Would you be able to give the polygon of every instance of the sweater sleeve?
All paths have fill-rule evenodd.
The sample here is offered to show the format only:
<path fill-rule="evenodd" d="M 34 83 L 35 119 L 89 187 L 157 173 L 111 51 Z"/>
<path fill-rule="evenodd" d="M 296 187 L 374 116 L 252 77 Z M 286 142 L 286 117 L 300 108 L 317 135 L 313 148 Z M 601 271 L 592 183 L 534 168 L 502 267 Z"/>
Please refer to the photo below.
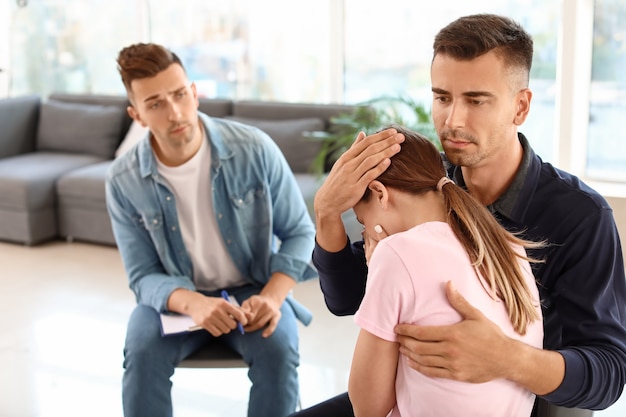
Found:
<path fill-rule="evenodd" d="M 357 311 L 364 296 L 366 283 L 367 269 L 362 241 L 351 244 L 349 240 L 343 250 L 335 253 L 326 251 L 316 243 L 313 253 L 313 263 L 318 271 L 321 289 L 324 295 L 325 302 L 329 310 L 334 314 L 339 316 L 352 315 Z"/>
<path fill-rule="evenodd" d="M 626 379 L 626 283 L 624 275 L 624 265 L 619 238 L 610 209 L 605 208 L 589 216 L 571 231 L 567 240 L 557 250 L 568 255 L 564 256 L 555 255 L 547 260 L 549 264 L 560 269 L 557 279 L 552 279 L 550 308 L 554 308 L 560 324 L 560 341 L 555 339 L 556 349 L 564 356 L 566 369 L 563 382 L 555 391 L 542 398 L 557 405 L 598 410 L 607 408 L 620 398 Z M 554 331 L 557 325 L 547 322 L 546 331 Z"/>

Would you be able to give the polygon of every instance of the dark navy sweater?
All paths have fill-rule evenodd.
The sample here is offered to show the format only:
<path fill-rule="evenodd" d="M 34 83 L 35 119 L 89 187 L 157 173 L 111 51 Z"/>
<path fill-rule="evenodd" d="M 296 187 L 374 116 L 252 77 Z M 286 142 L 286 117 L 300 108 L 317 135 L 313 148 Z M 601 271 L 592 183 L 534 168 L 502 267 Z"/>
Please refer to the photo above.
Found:
<path fill-rule="evenodd" d="M 589 409 L 606 409 L 618 399 L 626 381 L 626 282 L 620 241 L 611 209 L 604 198 L 576 177 L 543 162 L 534 152 L 523 135 L 518 134 L 524 150 L 524 157 L 514 180 L 507 190 L 489 209 L 499 222 L 509 231 L 522 233 L 523 238 L 535 241 L 547 241 L 546 248 L 527 251 L 532 258 L 546 260 L 533 265 L 533 271 L 538 283 L 544 315 L 544 345 L 546 349 L 559 351 L 565 358 L 565 378 L 558 389 L 542 398 L 556 405 Z M 367 271 L 362 241 L 346 245 L 341 252 L 329 253 L 316 244 L 313 254 L 313 261 L 319 272 L 320 283 L 328 309 L 336 315 L 349 315 L 356 313 L 364 294 Z M 465 186 L 460 167 L 449 166 L 449 174 L 459 186 Z"/>

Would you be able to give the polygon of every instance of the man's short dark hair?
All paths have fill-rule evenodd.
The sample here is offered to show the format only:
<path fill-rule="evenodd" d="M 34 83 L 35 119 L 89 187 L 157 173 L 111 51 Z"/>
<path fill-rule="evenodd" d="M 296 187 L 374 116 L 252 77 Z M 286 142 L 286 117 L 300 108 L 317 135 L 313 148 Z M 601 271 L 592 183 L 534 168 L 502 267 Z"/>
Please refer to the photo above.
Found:
<path fill-rule="evenodd" d="M 507 17 L 491 14 L 477 14 L 462 17 L 452 22 L 438 32 L 435 38 L 433 46 L 433 58 L 439 54 L 447 55 L 457 60 L 471 60 L 491 51 L 495 52 L 509 69 L 524 71 L 527 84 L 532 63 L 533 53 L 533 40 L 520 24 Z"/>

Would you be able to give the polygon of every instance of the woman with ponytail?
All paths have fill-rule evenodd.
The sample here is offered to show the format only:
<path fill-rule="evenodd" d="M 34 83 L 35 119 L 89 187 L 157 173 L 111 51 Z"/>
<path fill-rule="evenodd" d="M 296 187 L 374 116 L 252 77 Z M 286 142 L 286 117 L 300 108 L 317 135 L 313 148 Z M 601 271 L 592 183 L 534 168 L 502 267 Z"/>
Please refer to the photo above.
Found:
<path fill-rule="evenodd" d="M 423 135 L 394 126 L 405 137 L 401 151 L 392 157 L 390 167 L 368 186 L 362 198 L 353 208 L 358 220 L 362 223 L 369 269 L 365 295 L 354 320 L 361 328 L 355 349 L 349 383 L 349 396 L 356 416 L 404 416 L 530 416 L 535 395 L 510 381 L 503 379 L 477 384 L 428 377 L 410 368 L 404 355 L 400 355 L 394 326 L 400 323 L 440 326 L 461 321 L 461 317 L 450 305 L 446 297 L 446 287 L 451 280 L 454 287 L 507 335 L 536 347 L 542 347 L 543 329 L 538 293 L 525 248 L 537 248 L 543 244 L 522 240 L 502 228 L 486 208 L 448 178 L 439 151 Z"/>

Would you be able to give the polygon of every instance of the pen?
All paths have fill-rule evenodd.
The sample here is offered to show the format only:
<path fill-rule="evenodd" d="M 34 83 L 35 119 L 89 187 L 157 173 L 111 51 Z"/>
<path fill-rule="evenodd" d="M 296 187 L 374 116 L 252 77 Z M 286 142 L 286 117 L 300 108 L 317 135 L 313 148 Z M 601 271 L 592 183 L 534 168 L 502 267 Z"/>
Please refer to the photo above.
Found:
<path fill-rule="evenodd" d="M 222 290 L 221 293 L 222 298 L 229 302 L 233 303 L 232 302 L 226 290 Z M 242 334 L 244 334 L 244 330 L 242 324 L 239 322 L 237 322 L 237 327 L 238 331 Z"/>

